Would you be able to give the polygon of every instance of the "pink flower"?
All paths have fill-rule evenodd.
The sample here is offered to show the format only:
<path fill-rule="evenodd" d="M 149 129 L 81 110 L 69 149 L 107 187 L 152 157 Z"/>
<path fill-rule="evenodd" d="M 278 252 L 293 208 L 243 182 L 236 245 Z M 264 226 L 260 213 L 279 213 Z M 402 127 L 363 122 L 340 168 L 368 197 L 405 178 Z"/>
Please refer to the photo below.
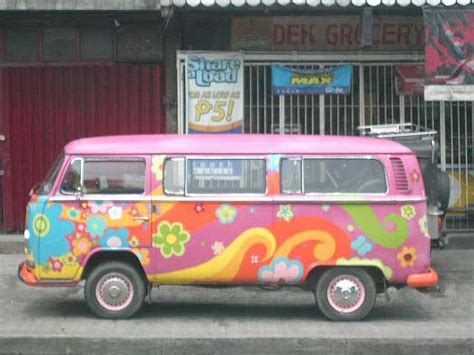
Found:
<path fill-rule="evenodd" d="M 96 202 L 90 202 L 89 205 L 90 208 L 92 213 L 94 214 L 101 213 L 106 213 L 108 209 L 109 208 L 113 206 L 113 203 L 109 202 L 102 202 L 104 203 Z"/>
<path fill-rule="evenodd" d="M 48 260 L 51 265 L 53 273 L 54 272 L 61 272 L 63 267 L 63 263 L 60 260 L 51 258 Z"/>
<path fill-rule="evenodd" d="M 301 262 L 297 260 L 290 260 L 285 257 L 278 257 L 272 261 L 271 265 L 261 267 L 259 271 L 259 281 L 263 283 L 270 284 L 292 284 L 296 283 L 302 279 L 303 273 L 303 266 Z"/>

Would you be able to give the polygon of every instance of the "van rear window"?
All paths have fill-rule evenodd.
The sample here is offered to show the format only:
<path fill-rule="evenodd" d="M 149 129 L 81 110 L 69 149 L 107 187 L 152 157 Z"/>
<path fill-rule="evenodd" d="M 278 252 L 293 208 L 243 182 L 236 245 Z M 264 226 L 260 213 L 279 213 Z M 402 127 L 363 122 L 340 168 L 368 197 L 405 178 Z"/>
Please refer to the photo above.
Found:
<path fill-rule="evenodd" d="M 385 172 L 382 164 L 378 161 L 374 159 L 324 158 L 303 158 L 303 179 L 301 179 L 301 159 L 296 158 L 282 160 L 281 169 L 282 192 L 287 193 L 320 193 L 385 193 L 387 189 Z"/>

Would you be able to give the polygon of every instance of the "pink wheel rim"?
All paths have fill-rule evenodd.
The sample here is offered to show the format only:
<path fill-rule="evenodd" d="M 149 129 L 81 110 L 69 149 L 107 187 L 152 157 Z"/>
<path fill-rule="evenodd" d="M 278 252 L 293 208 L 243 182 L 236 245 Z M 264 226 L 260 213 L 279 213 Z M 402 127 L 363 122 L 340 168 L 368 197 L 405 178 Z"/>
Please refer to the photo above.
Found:
<path fill-rule="evenodd" d="M 360 279 L 352 275 L 346 274 L 336 276 L 330 283 L 327 290 L 327 298 L 331 307 L 338 312 L 343 313 L 351 313 L 359 309 L 365 301 L 365 288 Z"/>
<path fill-rule="evenodd" d="M 96 286 L 95 292 L 98 303 L 105 309 L 111 311 L 119 311 L 124 309 L 130 305 L 132 301 L 134 293 L 132 283 L 129 278 L 119 273 L 110 273 L 103 276 L 99 281 Z"/>

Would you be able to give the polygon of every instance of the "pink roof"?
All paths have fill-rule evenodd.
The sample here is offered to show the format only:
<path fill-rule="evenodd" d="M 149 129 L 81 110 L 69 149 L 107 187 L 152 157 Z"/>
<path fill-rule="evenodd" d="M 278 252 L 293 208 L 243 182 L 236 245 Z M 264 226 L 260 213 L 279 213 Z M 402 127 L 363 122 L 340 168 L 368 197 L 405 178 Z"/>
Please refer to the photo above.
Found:
<path fill-rule="evenodd" d="M 212 154 L 266 154 L 270 153 L 281 154 L 366 154 L 389 153 L 401 154 L 412 153 L 409 149 L 402 145 L 392 141 L 375 138 L 347 136 L 276 135 L 214 134 L 177 135 L 144 135 L 110 136 L 86 138 L 73 141 L 66 145 L 65 150 L 68 154 L 86 155 L 117 154 Z"/>

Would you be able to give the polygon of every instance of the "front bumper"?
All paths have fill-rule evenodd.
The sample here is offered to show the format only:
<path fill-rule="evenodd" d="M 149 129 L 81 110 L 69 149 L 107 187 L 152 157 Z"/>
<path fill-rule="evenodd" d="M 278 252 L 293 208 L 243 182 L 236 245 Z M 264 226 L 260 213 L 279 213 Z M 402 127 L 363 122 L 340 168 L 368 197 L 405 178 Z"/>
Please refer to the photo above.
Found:
<path fill-rule="evenodd" d="M 24 261 L 18 265 L 18 276 L 21 281 L 25 284 L 29 286 L 48 287 L 73 287 L 78 285 L 78 281 L 64 280 L 58 280 L 54 279 L 46 280 L 40 280 L 36 278 L 36 277 L 26 265 Z"/>
<path fill-rule="evenodd" d="M 412 288 L 422 288 L 436 286 L 438 283 L 438 275 L 436 271 L 432 268 L 430 266 L 427 273 L 413 274 L 408 276 L 407 283 L 408 286 Z"/>

